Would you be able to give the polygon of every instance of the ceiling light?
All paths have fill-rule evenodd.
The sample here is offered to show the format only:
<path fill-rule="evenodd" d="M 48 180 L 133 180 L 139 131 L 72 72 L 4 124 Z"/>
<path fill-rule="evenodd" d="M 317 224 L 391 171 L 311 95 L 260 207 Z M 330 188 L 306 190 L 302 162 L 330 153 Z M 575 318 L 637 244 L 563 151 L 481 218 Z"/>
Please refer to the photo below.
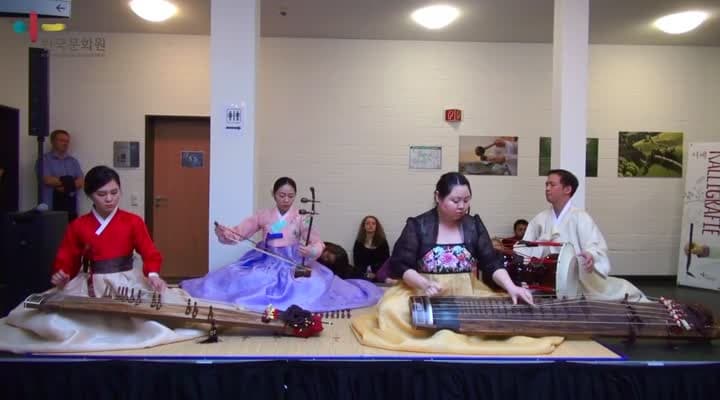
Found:
<path fill-rule="evenodd" d="M 173 4 L 165 0 L 132 0 L 129 4 L 133 12 L 143 19 L 154 22 L 161 22 L 166 20 L 173 16 L 177 11 L 177 7 Z"/>
<path fill-rule="evenodd" d="M 460 13 L 458 9 L 455 7 L 447 5 L 434 5 L 415 10 L 411 15 L 411 18 L 417 23 L 428 29 L 439 29 L 448 25 L 456 19 L 457 19 Z"/>
<path fill-rule="evenodd" d="M 658 19 L 654 22 L 654 26 L 666 33 L 671 34 L 679 34 L 688 32 L 696 28 L 706 20 L 708 16 L 708 13 L 700 11 L 689 11 L 668 15 Z"/>

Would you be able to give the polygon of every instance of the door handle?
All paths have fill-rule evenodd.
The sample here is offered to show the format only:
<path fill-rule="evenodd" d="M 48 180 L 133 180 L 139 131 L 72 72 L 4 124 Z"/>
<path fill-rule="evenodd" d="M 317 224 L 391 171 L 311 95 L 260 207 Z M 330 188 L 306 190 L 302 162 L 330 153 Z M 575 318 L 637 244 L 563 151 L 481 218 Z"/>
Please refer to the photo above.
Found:
<path fill-rule="evenodd" d="M 155 196 L 154 199 L 154 205 L 156 208 L 161 206 L 162 204 L 166 204 L 169 199 L 167 197 L 163 196 Z"/>

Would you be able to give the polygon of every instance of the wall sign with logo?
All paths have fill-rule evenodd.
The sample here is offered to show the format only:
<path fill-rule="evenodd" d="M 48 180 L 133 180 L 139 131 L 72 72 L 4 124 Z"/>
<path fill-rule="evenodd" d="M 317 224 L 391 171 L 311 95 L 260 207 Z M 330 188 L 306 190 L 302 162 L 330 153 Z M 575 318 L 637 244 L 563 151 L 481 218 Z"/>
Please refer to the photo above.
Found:
<path fill-rule="evenodd" d="M 100 34 L 96 34 L 79 32 L 69 32 L 58 34 L 46 34 L 42 36 L 39 42 L 41 46 L 49 51 L 51 56 L 58 57 L 105 57 L 108 43 L 106 37 Z"/>

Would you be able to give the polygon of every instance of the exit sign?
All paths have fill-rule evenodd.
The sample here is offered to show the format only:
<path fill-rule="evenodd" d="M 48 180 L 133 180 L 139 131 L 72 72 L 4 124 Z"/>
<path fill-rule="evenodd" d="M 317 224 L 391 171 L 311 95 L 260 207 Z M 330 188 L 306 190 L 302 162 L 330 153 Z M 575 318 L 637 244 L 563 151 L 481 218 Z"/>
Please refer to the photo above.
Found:
<path fill-rule="evenodd" d="M 445 120 L 449 122 L 454 122 L 461 121 L 462 119 L 462 111 L 459 109 L 448 109 L 446 110 L 445 111 Z"/>

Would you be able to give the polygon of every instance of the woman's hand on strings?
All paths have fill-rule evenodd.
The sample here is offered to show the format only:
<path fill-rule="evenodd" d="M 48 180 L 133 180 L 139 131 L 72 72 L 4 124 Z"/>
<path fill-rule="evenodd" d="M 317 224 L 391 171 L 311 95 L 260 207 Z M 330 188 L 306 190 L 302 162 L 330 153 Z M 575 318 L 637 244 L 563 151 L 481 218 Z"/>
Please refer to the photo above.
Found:
<path fill-rule="evenodd" d="M 167 288 L 167 284 L 161 277 L 154 275 L 148 277 L 148 281 L 151 287 L 157 292 L 161 293 Z"/>
<path fill-rule="evenodd" d="M 52 285 L 57 286 L 55 287 L 63 288 L 65 285 L 70 279 L 69 275 L 64 272 L 65 271 L 59 270 L 51 276 L 51 281 Z"/>
<path fill-rule="evenodd" d="M 438 282 L 428 280 L 427 283 L 424 288 L 424 292 L 426 296 L 430 296 L 431 297 L 441 295 L 445 290 L 444 286 L 442 285 Z"/>
<path fill-rule="evenodd" d="M 519 299 L 526 303 L 531 305 L 534 304 L 533 299 L 531 292 L 527 289 L 514 285 L 508 287 L 507 291 L 511 298 L 512 298 L 513 304 L 518 304 L 518 299 Z"/>

